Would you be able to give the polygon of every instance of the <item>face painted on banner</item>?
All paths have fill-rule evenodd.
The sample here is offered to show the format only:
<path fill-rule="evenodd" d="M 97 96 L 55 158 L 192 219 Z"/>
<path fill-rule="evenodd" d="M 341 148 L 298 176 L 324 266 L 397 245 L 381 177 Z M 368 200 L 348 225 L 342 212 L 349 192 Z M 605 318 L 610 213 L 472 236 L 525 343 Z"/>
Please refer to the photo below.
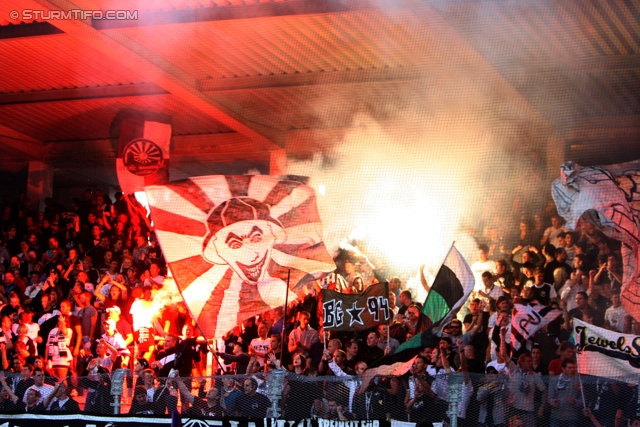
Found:
<path fill-rule="evenodd" d="M 241 279 L 250 283 L 257 283 L 264 279 L 267 267 L 271 258 L 271 250 L 278 240 L 275 233 L 281 232 L 282 228 L 276 219 L 271 217 L 269 206 L 256 200 L 248 198 L 233 198 L 221 204 L 212 211 L 208 220 L 209 235 L 205 240 L 203 256 L 212 263 L 227 263 Z"/>
<path fill-rule="evenodd" d="M 216 234 L 214 244 L 218 254 L 243 280 L 254 283 L 260 281 L 263 277 L 265 267 L 270 259 L 271 249 L 275 242 L 275 238 L 268 223 L 264 221 L 244 221 L 236 223 L 222 229 Z"/>

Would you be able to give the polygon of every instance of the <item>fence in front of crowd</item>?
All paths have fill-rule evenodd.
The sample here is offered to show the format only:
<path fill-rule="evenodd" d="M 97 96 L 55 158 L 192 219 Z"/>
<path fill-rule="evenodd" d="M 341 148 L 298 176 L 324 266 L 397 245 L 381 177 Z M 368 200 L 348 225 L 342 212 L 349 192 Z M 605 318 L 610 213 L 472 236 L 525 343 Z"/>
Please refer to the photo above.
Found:
<path fill-rule="evenodd" d="M 80 413 L 100 415 L 126 414 L 133 415 L 164 415 L 176 410 L 185 416 L 210 418 L 247 417 L 237 399 L 245 393 L 245 382 L 257 384 L 256 394 L 265 396 L 252 399 L 259 405 L 266 405 L 265 412 L 257 418 L 360 420 L 389 420 L 415 422 L 426 420 L 456 424 L 489 426 L 508 423 L 515 417 L 523 420 L 525 426 L 548 426 L 552 421 L 575 421 L 576 425 L 592 425 L 591 417 L 595 417 L 601 425 L 626 425 L 640 419 L 640 398 L 637 385 L 640 374 L 635 378 L 608 378 L 580 375 L 543 376 L 518 374 L 444 374 L 433 377 L 396 376 L 374 377 L 366 389 L 361 386 L 362 379 L 357 377 L 305 376 L 282 370 L 250 375 L 155 379 L 153 392 L 148 392 L 143 400 L 155 400 L 149 405 L 136 401 L 136 387 L 144 387 L 144 382 L 130 371 L 119 370 L 111 374 L 102 374 L 101 378 L 83 377 L 68 381 L 79 394 L 72 398 L 79 403 Z M 21 390 L 20 375 L 7 378 L 14 389 Z M 47 383 L 55 385 L 55 380 L 49 376 Z"/>

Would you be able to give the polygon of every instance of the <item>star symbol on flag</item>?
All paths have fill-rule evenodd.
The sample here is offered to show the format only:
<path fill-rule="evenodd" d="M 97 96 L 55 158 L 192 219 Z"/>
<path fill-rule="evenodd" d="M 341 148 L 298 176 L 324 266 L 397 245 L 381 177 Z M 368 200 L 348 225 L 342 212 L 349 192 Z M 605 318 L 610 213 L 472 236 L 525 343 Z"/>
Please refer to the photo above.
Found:
<path fill-rule="evenodd" d="M 357 302 L 354 302 L 351 309 L 346 310 L 350 315 L 351 319 L 350 320 L 350 327 L 355 323 L 357 323 L 361 325 L 365 325 L 364 324 L 361 318 L 361 314 L 364 310 L 364 308 L 358 308 L 357 306 Z"/>

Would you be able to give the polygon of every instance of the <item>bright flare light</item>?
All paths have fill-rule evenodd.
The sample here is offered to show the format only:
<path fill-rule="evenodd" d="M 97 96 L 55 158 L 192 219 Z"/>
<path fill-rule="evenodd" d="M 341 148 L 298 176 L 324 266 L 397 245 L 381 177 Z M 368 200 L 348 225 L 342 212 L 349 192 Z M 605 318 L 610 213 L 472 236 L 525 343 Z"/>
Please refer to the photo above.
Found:
<path fill-rule="evenodd" d="M 437 270 L 454 240 L 464 256 L 476 256 L 475 243 L 463 231 L 489 208 L 500 205 L 504 200 L 494 189 L 504 181 L 489 181 L 493 184 L 489 188 L 484 180 L 486 171 L 503 170 L 509 165 L 508 159 L 496 156 L 496 141 L 481 120 L 461 126 L 459 113 L 441 116 L 421 116 L 419 123 L 403 120 L 400 127 L 384 127 L 366 117 L 354 119 L 354 127 L 330 153 L 317 155 L 306 161 L 287 160 L 287 173 L 308 176 L 320 193 L 318 182 L 326 186 L 326 193 L 317 205 L 323 222 L 324 241 L 330 250 L 336 250 L 341 240 L 347 235 L 352 242 L 357 241 L 374 264 L 383 259 L 395 273 L 414 276 L 421 264 L 433 273 Z"/>
<path fill-rule="evenodd" d="M 425 191 L 418 189 L 408 194 L 400 190 L 408 186 L 385 177 L 370 187 L 365 200 L 371 205 L 376 207 L 361 213 L 357 228 L 351 233 L 350 238 L 366 239 L 370 246 L 382 251 L 394 265 L 403 269 L 411 269 L 423 264 L 429 266 L 439 262 L 448 248 L 446 246 L 451 243 L 452 229 L 452 221 L 457 217 L 451 208 Z M 386 202 L 380 204 L 380 199 Z"/>

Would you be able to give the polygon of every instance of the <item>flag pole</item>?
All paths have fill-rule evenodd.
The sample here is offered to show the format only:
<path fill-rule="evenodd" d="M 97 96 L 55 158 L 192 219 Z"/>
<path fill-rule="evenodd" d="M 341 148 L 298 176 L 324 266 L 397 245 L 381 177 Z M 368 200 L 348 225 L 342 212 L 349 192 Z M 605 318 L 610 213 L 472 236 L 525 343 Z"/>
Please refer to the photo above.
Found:
<path fill-rule="evenodd" d="M 391 332 L 389 329 L 389 324 L 392 323 L 393 319 L 393 316 L 390 309 L 389 312 L 389 320 L 387 323 L 387 349 L 389 349 L 389 343 L 391 342 L 390 337 L 391 339 Z M 389 290 L 389 282 L 387 279 L 387 290 Z M 389 294 L 387 291 L 387 295 L 384 295 L 388 298 L 389 298 Z"/>
<path fill-rule="evenodd" d="M 197 320 L 194 319 L 194 324 L 200 333 L 203 338 L 204 336 L 205 340 L 206 346 L 209 352 L 213 352 L 214 353 L 218 350 L 217 347 L 217 340 L 216 343 L 216 347 L 214 348 L 205 335 L 203 330 Z M 216 356 L 218 363 L 219 366 L 222 372 L 227 372 L 224 366 L 225 365 L 220 363 L 220 360 L 218 356 Z M 214 340 L 216 340 L 215 337 Z"/>
<path fill-rule="evenodd" d="M 287 275 L 286 289 L 285 294 L 285 298 L 283 314 L 283 320 L 281 336 L 280 360 L 280 366 L 282 367 L 283 362 L 284 358 L 284 344 L 286 333 L 286 319 L 288 302 L 288 298 L 290 279 L 291 269 L 289 269 Z"/>
<path fill-rule="evenodd" d="M 215 350 L 209 342 L 209 339 L 200 325 L 197 316 L 194 315 L 186 301 L 182 293 L 182 289 L 178 287 L 180 295 L 182 299 L 189 314 L 193 320 L 195 328 L 199 331 L 201 335 L 205 340 L 207 349 L 211 352 L 215 352 Z M 225 372 L 224 364 L 219 363 L 220 361 L 218 357 L 218 363 L 222 371 Z M 168 266 L 166 271 L 171 273 L 171 277 L 174 277 L 170 266 Z M 217 342 L 216 345 L 217 348 Z"/>
<path fill-rule="evenodd" d="M 578 369 L 577 368 L 578 373 L 578 377 L 580 386 L 581 393 L 583 404 L 583 409 L 587 408 L 586 407 L 586 403 L 584 393 L 583 385 L 581 380 L 580 369 L 580 360 L 578 356 L 579 352 L 577 350 L 576 353 L 576 358 Z"/>
<path fill-rule="evenodd" d="M 389 348 L 390 342 L 390 337 L 389 324 L 387 324 L 387 348 Z"/>

